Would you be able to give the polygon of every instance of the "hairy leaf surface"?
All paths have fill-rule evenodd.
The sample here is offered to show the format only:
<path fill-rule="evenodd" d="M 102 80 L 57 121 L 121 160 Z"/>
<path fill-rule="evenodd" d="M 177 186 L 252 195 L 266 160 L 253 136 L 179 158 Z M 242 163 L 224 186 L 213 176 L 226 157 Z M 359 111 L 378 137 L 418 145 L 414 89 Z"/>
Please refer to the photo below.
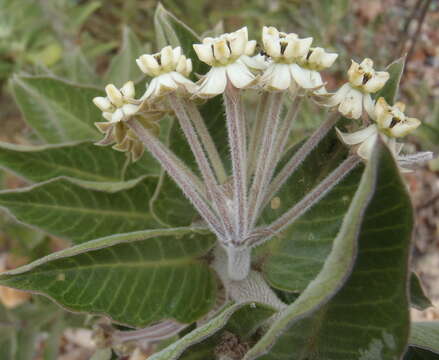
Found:
<path fill-rule="evenodd" d="M 103 95 L 103 91 L 90 87 L 77 85 L 55 78 L 44 76 L 22 76 L 13 77 L 12 85 L 16 100 L 27 122 L 35 131 L 40 138 L 49 143 L 60 143 L 72 141 L 95 140 L 99 138 L 99 133 L 93 124 L 101 118 L 101 111 L 91 102 L 94 97 Z"/>
<path fill-rule="evenodd" d="M 408 302 L 408 261 L 413 217 L 410 200 L 391 153 L 383 144 L 377 143 L 375 154 L 369 162 L 342 226 L 341 230 L 334 242 L 332 251 L 319 274 L 273 326 L 261 340 L 247 355 L 244 359 L 320 359 L 331 360 L 398 359 L 404 353 L 408 337 L 409 325 Z"/>
<path fill-rule="evenodd" d="M 24 189 L 0 192 L 0 205 L 8 209 L 18 220 L 41 229 L 49 233 L 71 240 L 77 243 L 108 235 L 159 227 L 149 210 L 149 201 L 154 191 L 157 181 L 155 177 L 149 177 L 137 185 L 129 189 L 111 193 L 88 189 L 64 179 L 58 179 Z"/>
<path fill-rule="evenodd" d="M 162 319 L 172 318 L 180 322 L 189 323 L 196 320 L 207 312 L 215 301 L 216 283 L 213 273 L 202 258 L 213 246 L 214 238 L 206 233 L 187 228 L 181 229 L 148 231 L 114 236 L 96 240 L 52 254 L 35 262 L 1 275 L 0 284 L 24 290 L 40 293 L 49 297 L 69 310 L 107 315 L 115 321 L 132 326 L 141 327 Z"/>

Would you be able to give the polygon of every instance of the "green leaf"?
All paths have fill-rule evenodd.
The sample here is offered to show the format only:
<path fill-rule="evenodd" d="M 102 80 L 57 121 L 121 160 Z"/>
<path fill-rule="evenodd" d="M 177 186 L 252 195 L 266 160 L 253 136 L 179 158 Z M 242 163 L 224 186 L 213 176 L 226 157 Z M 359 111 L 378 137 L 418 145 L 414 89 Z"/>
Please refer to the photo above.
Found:
<path fill-rule="evenodd" d="M 375 98 L 383 97 L 391 106 L 395 102 L 398 95 L 399 90 L 399 86 L 404 69 L 405 63 L 405 56 L 393 61 L 386 69 L 386 71 L 389 72 L 390 77 L 383 88 L 376 94 Z"/>
<path fill-rule="evenodd" d="M 90 87 L 80 86 L 54 78 L 45 76 L 27 76 L 23 75 L 13 77 L 12 86 L 16 100 L 27 122 L 35 131 L 39 137 L 49 143 L 59 143 L 72 141 L 95 140 L 99 139 L 99 133 L 93 124 L 101 118 L 100 110 L 91 102 L 94 97 L 103 95 L 103 91 Z"/>
<path fill-rule="evenodd" d="M 314 279 L 294 303 L 290 305 L 258 343 L 249 352 L 244 359 L 315 359 L 336 360 L 399 359 L 405 351 L 409 328 L 408 297 L 408 261 L 413 220 L 411 204 L 407 191 L 391 153 L 382 143 L 378 142 L 373 156 L 367 166 L 338 236 L 334 241 L 333 248 L 318 276 Z"/>
<path fill-rule="evenodd" d="M 151 360 L 173 360 L 177 359 L 186 360 L 190 360 L 200 359 L 206 360 L 215 359 L 213 352 L 218 339 L 221 337 L 220 331 L 224 329 L 239 336 L 245 337 L 254 332 L 255 328 L 259 328 L 261 324 L 269 318 L 275 311 L 271 308 L 262 304 L 252 303 L 243 303 L 239 304 L 228 304 L 221 312 L 221 313 L 203 325 L 197 328 L 166 348 L 151 357 Z"/>
<path fill-rule="evenodd" d="M 171 318 L 183 323 L 191 323 L 207 313 L 215 302 L 216 284 L 215 276 L 203 257 L 211 248 L 215 241 L 213 236 L 190 228 L 180 229 L 148 231 L 102 238 L 55 253 L 17 269 L 0 275 L 0 284 L 45 295 L 69 310 L 106 315 L 116 322 L 136 327 L 143 327 L 155 321 Z"/>
<path fill-rule="evenodd" d="M 106 82 L 114 83 L 117 87 L 121 87 L 126 82 L 131 80 L 135 82 L 140 79 L 143 75 L 137 65 L 135 60 L 143 53 L 144 49 L 136 35 L 129 27 L 125 26 L 123 29 L 123 35 L 121 47 L 118 54 L 112 58 L 110 65 L 105 76 Z"/>
<path fill-rule="evenodd" d="M 0 205 L 8 209 L 10 213 L 20 221 L 36 227 L 54 235 L 71 240 L 76 243 L 83 242 L 95 238 L 109 235 L 158 227 L 149 209 L 149 201 L 152 196 L 157 182 L 156 178 L 149 177 L 131 189 L 110 193 L 83 188 L 65 179 L 58 179 L 19 190 L 0 192 Z"/>
<path fill-rule="evenodd" d="M 407 351 L 403 359 L 404 360 L 439 360 L 439 354 L 426 350 L 410 346 Z"/>
<path fill-rule="evenodd" d="M 425 293 L 422 284 L 421 280 L 416 273 L 412 272 L 410 280 L 410 294 L 411 306 L 419 310 L 425 310 L 433 305 L 430 300 Z"/>
<path fill-rule="evenodd" d="M 195 43 L 200 43 L 200 38 L 196 33 L 167 10 L 166 10 L 160 2 L 157 6 L 154 17 L 155 30 L 157 38 L 157 44 L 159 48 L 169 45 L 173 47 L 181 46 L 184 54 L 193 61 L 193 72 L 196 74 L 203 74 L 207 72 L 209 68 L 208 65 L 199 60 L 192 46 Z"/>
<path fill-rule="evenodd" d="M 140 164 L 135 163 L 129 166 L 131 175 L 137 175 L 133 178 L 123 176 L 123 170 L 127 160 L 125 154 L 116 151 L 108 147 L 100 147 L 87 142 L 58 145 L 35 146 L 33 147 L 10 144 L 0 142 L 0 165 L 31 182 L 40 182 L 59 177 L 64 177 L 88 188 L 109 191 L 117 191 L 134 186 L 144 175 L 159 175 L 158 166 L 147 154 Z M 147 162 L 151 166 L 145 166 Z M 134 169 L 138 169 L 137 174 Z"/>
<path fill-rule="evenodd" d="M 409 344 L 414 347 L 419 348 L 426 350 L 431 351 L 439 355 L 439 321 L 431 321 L 427 322 L 413 322 L 411 328 L 411 333 L 410 335 Z"/>
<path fill-rule="evenodd" d="M 334 238 L 336 237 L 358 185 L 363 166 L 359 166 L 321 200 L 275 239 L 266 245 L 262 252 L 264 276 L 272 286 L 278 289 L 294 292 L 301 292 L 318 274 L 331 250 Z M 276 210 L 268 206 L 263 215 L 265 221 L 273 221 L 307 194 L 335 169 L 347 155 L 347 149 L 336 137 L 335 130 L 331 130 L 328 134 L 310 154 L 275 196 L 280 199 L 280 205 Z M 287 160 L 295 153 L 296 146 L 284 155 Z"/>

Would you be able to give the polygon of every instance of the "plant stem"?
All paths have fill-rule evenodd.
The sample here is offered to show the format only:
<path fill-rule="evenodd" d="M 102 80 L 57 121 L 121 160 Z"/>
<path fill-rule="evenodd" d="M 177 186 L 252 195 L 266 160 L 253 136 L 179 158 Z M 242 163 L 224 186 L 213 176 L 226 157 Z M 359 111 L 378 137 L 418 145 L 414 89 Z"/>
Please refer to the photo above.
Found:
<path fill-rule="evenodd" d="M 318 144 L 321 140 L 332 128 L 338 120 L 338 114 L 334 114 L 321 124 L 321 125 L 308 139 L 303 145 L 285 165 L 279 173 L 275 177 L 270 185 L 267 193 L 263 203 L 265 206 L 283 185 L 310 153 Z"/>
<path fill-rule="evenodd" d="M 222 224 L 223 231 L 226 235 L 227 239 L 231 240 L 234 236 L 234 230 L 231 224 L 229 212 L 226 203 L 226 196 L 219 186 L 215 176 L 194 128 L 192 124 L 184 103 L 176 94 L 170 94 L 168 98 L 171 106 L 175 113 L 197 163 L 205 183 L 208 194 L 213 203 L 214 207 L 219 214 L 219 218 Z"/>
<path fill-rule="evenodd" d="M 248 152 L 249 156 L 248 163 L 248 176 L 250 179 L 254 172 L 257 160 L 258 150 L 261 146 L 263 129 L 265 128 L 265 122 L 267 118 L 266 112 L 269 96 L 269 92 L 263 92 L 261 95 L 257 110 L 256 117 L 253 125 L 252 126 L 252 130 L 250 138 L 250 143 Z"/>
<path fill-rule="evenodd" d="M 199 136 L 205 150 L 208 156 L 216 175 L 218 179 L 219 184 L 223 184 L 227 179 L 227 174 L 217 148 L 208 130 L 204 120 L 195 104 L 189 101 L 185 101 L 184 104 Z"/>
<path fill-rule="evenodd" d="M 272 164 L 276 146 L 275 141 L 278 135 L 278 130 L 280 122 L 280 113 L 282 108 L 283 92 L 270 93 L 267 107 L 265 127 L 263 131 L 261 146 L 259 150 L 255 174 L 250 192 L 249 220 L 250 228 L 252 228 L 256 222 L 264 197 L 265 191 L 271 179 L 272 174 L 271 170 L 276 164 Z"/>
<path fill-rule="evenodd" d="M 353 169 L 357 166 L 361 159 L 356 155 L 351 155 L 345 160 L 327 177 L 309 193 L 304 198 L 291 208 L 278 219 L 264 229 L 262 229 L 262 232 L 268 235 L 260 240 L 256 239 L 251 246 L 256 246 L 268 240 L 277 233 L 281 231 L 292 224 L 296 219 L 302 215 L 325 196 L 330 191 Z"/>
<path fill-rule="evenodd" d="M 275 142 L 279 145 L 275 153 L 279 155 L 276 162 L 280 161 L 281 158 L 286 148 L 295 120 L 300 109 L 303 98 L 302 96 L 296 96 L 291 105 L 279 131 L 279 139 Z"/>
<path fill-rule="evenodd" d="M 219 238 L 224 238 L 224 237 L 219 220 L 216 215 L 211 209 L 208 204 L 198 191 L 196 185 L 178 163 L 174 160 L 174 156 L 170 150 L 136 120 L 132 119 L 126 122 L 127 124 L 134 132 L 143 143 L 148 150 L 168 173 L 181 189 L 194 206 L 199 213 Z"/>
<path fill-rule="evenodd" d="M 247 165 L 246 138 L 246 127 L 244 121 L 240 90 L 235 88 L 229 81 L 224 94 L 224 100 L 229 141 L 232 163 L 234 194 L 233 200 L 236 213 L 236 230 L 235 232 L 238 236 L 237 242 L 244 240 L 247 230 L 247 182 L 246 169 Z"/>
<path fill-rule="evenodd" d="M 169 338 L 173 336 L 189 325 L 187 324 L 181 324 L 177 322 L 170 320 L 166 320 L 143 329 L 128 331 L 117 331 L 113 333 L 112 337 L 113 343 L 121 343 L 129 341 L 147 340 L 149 342 L 160 341 Z"/>

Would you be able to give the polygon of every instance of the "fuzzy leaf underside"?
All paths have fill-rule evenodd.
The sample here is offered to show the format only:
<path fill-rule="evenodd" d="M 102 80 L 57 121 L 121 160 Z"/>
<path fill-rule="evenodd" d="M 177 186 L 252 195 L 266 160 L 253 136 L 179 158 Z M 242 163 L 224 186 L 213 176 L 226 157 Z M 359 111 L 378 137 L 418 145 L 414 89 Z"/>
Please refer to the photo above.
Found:
<path fill-rule="evenodd" d="M 127 158 L 124 154 L 107 147 L 99 147 L 89 142 L 81 142 L 59 145 L 31 146 L 23 146 L 4 143 L 0 143 L 0 165 L 31 182 L 41 182 L 60 177 L 64 177 L 83 185 L 98 190 L 116 191 L 133 186 L 140 179 L 148 175 L 158 175 L 160 170 L 155 162 L 146 156 L 137 163 L 129 165 L 127 171 L 127 176 L 123 177 L 123 171 Z"/>
<path fill-rule="evenodd" d="M 216 284 L 215 276 L 202 257 L 210 250 L 214 243 L 214 237 L 203 231 L 187 228 L 168 230 L 164 229 L 117 235 L 88 242 L 50 255 L 35 262 L 1 275 L 0 284 L 45 295 L 71 311 L 101 314 L 108 316 L 117 322 L 136 327 L 143 327 L 155 321 L 171 318 L 183 323 L 189 323 L 206 314 L 215 302 Z"/>
<path fill-rule="evenodd" d="M 369 161 L 351 205 L 331 251 L 321 271 L 293 304 L 289 305 L 284 314 L 249 352 L 244 359 L 294 359 L 357 360 L 376 359 L 391 360 L 400 358 L 405 351 L 409 327 L 408 300 L 408 263 L 413 217 L 410 200 L 393 158 L 388 149 L 378 142 L 373 158 Z"/>
<path fill-rule="evenodd" d="M 51 234 L 79 243 L 103 236 L 160 227 L 149 210 L 149 202 L 154 192 L 157 182 L 156 177 L 149 177 L 130 189 L 111 193 L 93 190 L 85 188 L 65 179 L 57 179 L 26 188 L 12 191 L 6 190 L 0 192 L 0 206 L 5 207 L 18 220 L 43 230 Z"/>
<path fill-rule="evenodd" d="M 43 141 L 54 144 L 74 141 L 95 140 L 99 139 L 99 134 L 93 123 L 101 120 L 101 111 L 91 102 L 94 97 L 103 95 L 103 91 L 92 87 L 78 85 L 56 78 L 45 76 L 29 76 L 22 75 L 13 77 L 12 86 L 16 100 L 23 114 L 26 121 Z"/>

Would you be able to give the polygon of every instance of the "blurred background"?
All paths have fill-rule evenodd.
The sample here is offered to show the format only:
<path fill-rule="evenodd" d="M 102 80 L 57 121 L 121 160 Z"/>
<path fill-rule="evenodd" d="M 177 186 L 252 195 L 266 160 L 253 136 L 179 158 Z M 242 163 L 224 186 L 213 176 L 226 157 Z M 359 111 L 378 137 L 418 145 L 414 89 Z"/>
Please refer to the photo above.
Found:
<path fill-rule="evenodd" d="M 409 148 L 439 152 L 439 0 L 189 0 L 164 0 L 161 4 L 200 34 L 214 34 L 233 30 L 247 24 L 252 38 L 260 39 L 261 26 L 272 25 L 286 32 L 295 32 L 302 36 L 314 36 L 314 43 L 340 54 L 339 60 L 325 77 L 329 89 L 335 89 L 343 81 L 351 59 L 360 60 L 366 56 L 373 59 L 380 70 L 399 57 L 406 55 L 406 67 L 400 91 L 400 100 L 408 104 L 408 113 L 422 120 L 423 124 L 416 134 L 408 139 Z M 37 140 L 27 127 L 12 96 L 9 81 L 17 73 L 52 75 L 102 88 L 112 67 L 112 60 L 129 38 L 145 51 L 157 52 L 154 29 L 154 13 L 158 0 L 0 0 L 0 141 L 21 144 L 38 144 Z M 19 359 L 59 359 L 66 360 L 89 359 L 95 351 L 96 341 L 92 341 L 92 331 L 88 330 L 95 319 L 67 314 L 43 299 L 0 287 L 0 349 L 10 343 L 20 344 Z M 415 243 L 412 262 L 433 301 L 439 304 L 439 160 L 434 160 L 415 172 L 406 176 L 416 211 Z M 63 241 L 16 223 L 5 213 L 0 213 L 0 271 L 13 268 L 66 246 Z M 297 131 L 304 135 L 320 123 L 321 118 L 310 105 L 299 119 Z M 10 173 L 0 170 L 0 188 L 7 189 L 23 186 L 22 180 Z M 413 316 L 419 319 L 439 319 L 439 312 L 432 308 L 423 312 L 413 311 Z M 130 360 L 146 358 L 137 351 Z"/>

